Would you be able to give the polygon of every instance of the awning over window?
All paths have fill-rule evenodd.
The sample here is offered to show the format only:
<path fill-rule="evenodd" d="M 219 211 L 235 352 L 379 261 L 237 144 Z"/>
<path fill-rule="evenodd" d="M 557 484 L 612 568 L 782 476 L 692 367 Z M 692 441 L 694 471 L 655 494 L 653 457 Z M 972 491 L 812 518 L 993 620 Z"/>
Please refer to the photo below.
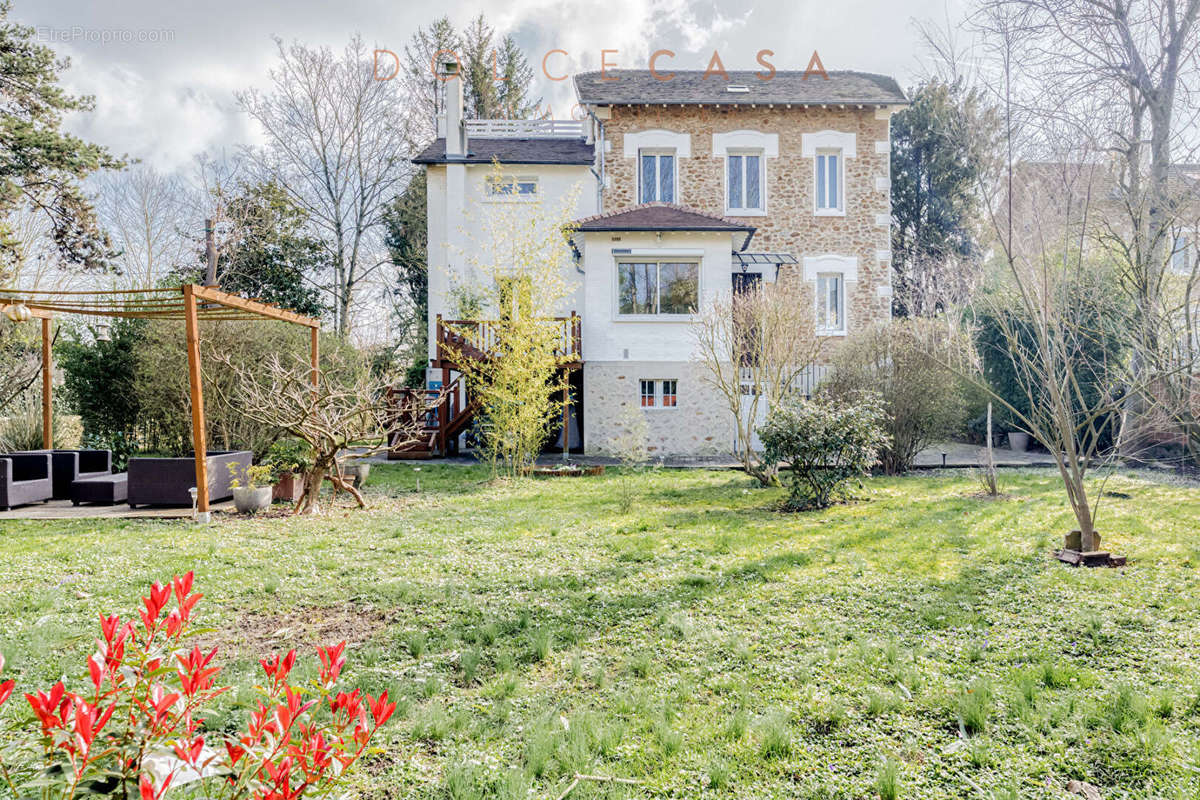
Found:
<path fill-rule="evenodd" d="M 748 253 L 736 251 L 732 253 L 734 266 L 744 270 L 750 266 L 771 265 L 778 266 L 786 264 L 798 264 L 798 259 L 789 253 Z"/>

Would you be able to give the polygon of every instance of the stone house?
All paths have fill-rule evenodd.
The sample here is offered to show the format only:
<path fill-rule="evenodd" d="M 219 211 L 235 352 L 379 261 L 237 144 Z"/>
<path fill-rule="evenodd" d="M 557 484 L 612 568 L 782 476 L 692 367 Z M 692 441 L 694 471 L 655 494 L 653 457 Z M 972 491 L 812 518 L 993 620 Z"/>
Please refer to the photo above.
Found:
<path fill-rule="evenodd" d="M 829 72 L 827 77 L 779 70 L 767 79 L 752 71 L 709 76 L 685 71 L 612 70 L 574 76 L 580 121 L 463 120 L 459 79 L 451 72 L 445 81 L 446 101 L 438 139 L 414 160 L 428 175 L 431 388 L 453 385 L 456 373 L 439 344 L 448 335 L 442 323 L 454 317 L 453 285 L 465 279 L 466 232 L 501 203 L 550 201 L 573 190 L 577 226 L 564 276 L 572 284 L 571 308 L 560 310 L 577 351 L 571 359 L 571 402 L 566 427 L 568 448 L 594 453 L 608 452 L 632 408 L 646 415 L 652 452 L 663 455 L 703 456 L 730 452 L 735 433 L 724 404 L 701 379 L 695 345 L 696 314 L 722 294 L 747 286 L 789 279 L 807 281 L 814 299 L 813 313 L 819 334 L 835 342 L 863 326 L 888 320 L 891 314 L 889 119 L 908 102 L 893 78 L 857 72 Z M 443 419 L 440 450 L 461 431 Z"/>

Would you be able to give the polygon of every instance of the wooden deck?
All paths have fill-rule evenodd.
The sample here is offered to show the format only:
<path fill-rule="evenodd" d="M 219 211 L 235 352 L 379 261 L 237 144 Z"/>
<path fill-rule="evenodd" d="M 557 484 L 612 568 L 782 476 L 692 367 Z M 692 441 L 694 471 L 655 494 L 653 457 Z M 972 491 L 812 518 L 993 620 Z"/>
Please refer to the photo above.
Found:
<path fill-rule="evenodd" d="M 73 505 L 69 500 L 54 500 L 48 502 L 17 507 L 5 512 L 0 512 L 0 522 L 11 520 L 60 520 L 83 519 L 192 519 L 192 508 L 148 507 L 130 508 L 127 504 L 121 503 L 114 505 Z M 214 512 L 235 512 L 232 500 L 212 504 L 209 509 Z"/>

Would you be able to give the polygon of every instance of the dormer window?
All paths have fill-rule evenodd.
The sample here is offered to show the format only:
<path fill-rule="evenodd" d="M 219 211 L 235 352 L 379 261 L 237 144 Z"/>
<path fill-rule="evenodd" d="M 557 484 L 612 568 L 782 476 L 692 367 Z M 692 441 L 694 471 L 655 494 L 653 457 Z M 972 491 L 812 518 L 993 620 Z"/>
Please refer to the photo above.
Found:
<path fill-rule="evenodd" d="M 639 203 L 659 202 L 674 203 L 677 195 L 676 188 L 676 157 L 674 149 L 642 149 L 638 151 L 639 173 Z"/>

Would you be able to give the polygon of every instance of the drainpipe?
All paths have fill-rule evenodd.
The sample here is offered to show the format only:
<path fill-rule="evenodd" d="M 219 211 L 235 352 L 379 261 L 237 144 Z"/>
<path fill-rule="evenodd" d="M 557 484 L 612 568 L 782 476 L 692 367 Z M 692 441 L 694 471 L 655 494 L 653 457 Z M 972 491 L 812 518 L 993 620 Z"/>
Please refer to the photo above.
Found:
<path fill-rule="evenodd" d="M 599 134 L 596 139 L 596 144 L 599 154 L 599 174 L 593 167 L 592 172 L 598 178 L 597 199 L 597 213 L 604 214 L 604 195 L 606 171 L 605 166 L 605 130 L 603 122 L 597 117 L 590 107 L 587 112 L 598 128 Z"/>

